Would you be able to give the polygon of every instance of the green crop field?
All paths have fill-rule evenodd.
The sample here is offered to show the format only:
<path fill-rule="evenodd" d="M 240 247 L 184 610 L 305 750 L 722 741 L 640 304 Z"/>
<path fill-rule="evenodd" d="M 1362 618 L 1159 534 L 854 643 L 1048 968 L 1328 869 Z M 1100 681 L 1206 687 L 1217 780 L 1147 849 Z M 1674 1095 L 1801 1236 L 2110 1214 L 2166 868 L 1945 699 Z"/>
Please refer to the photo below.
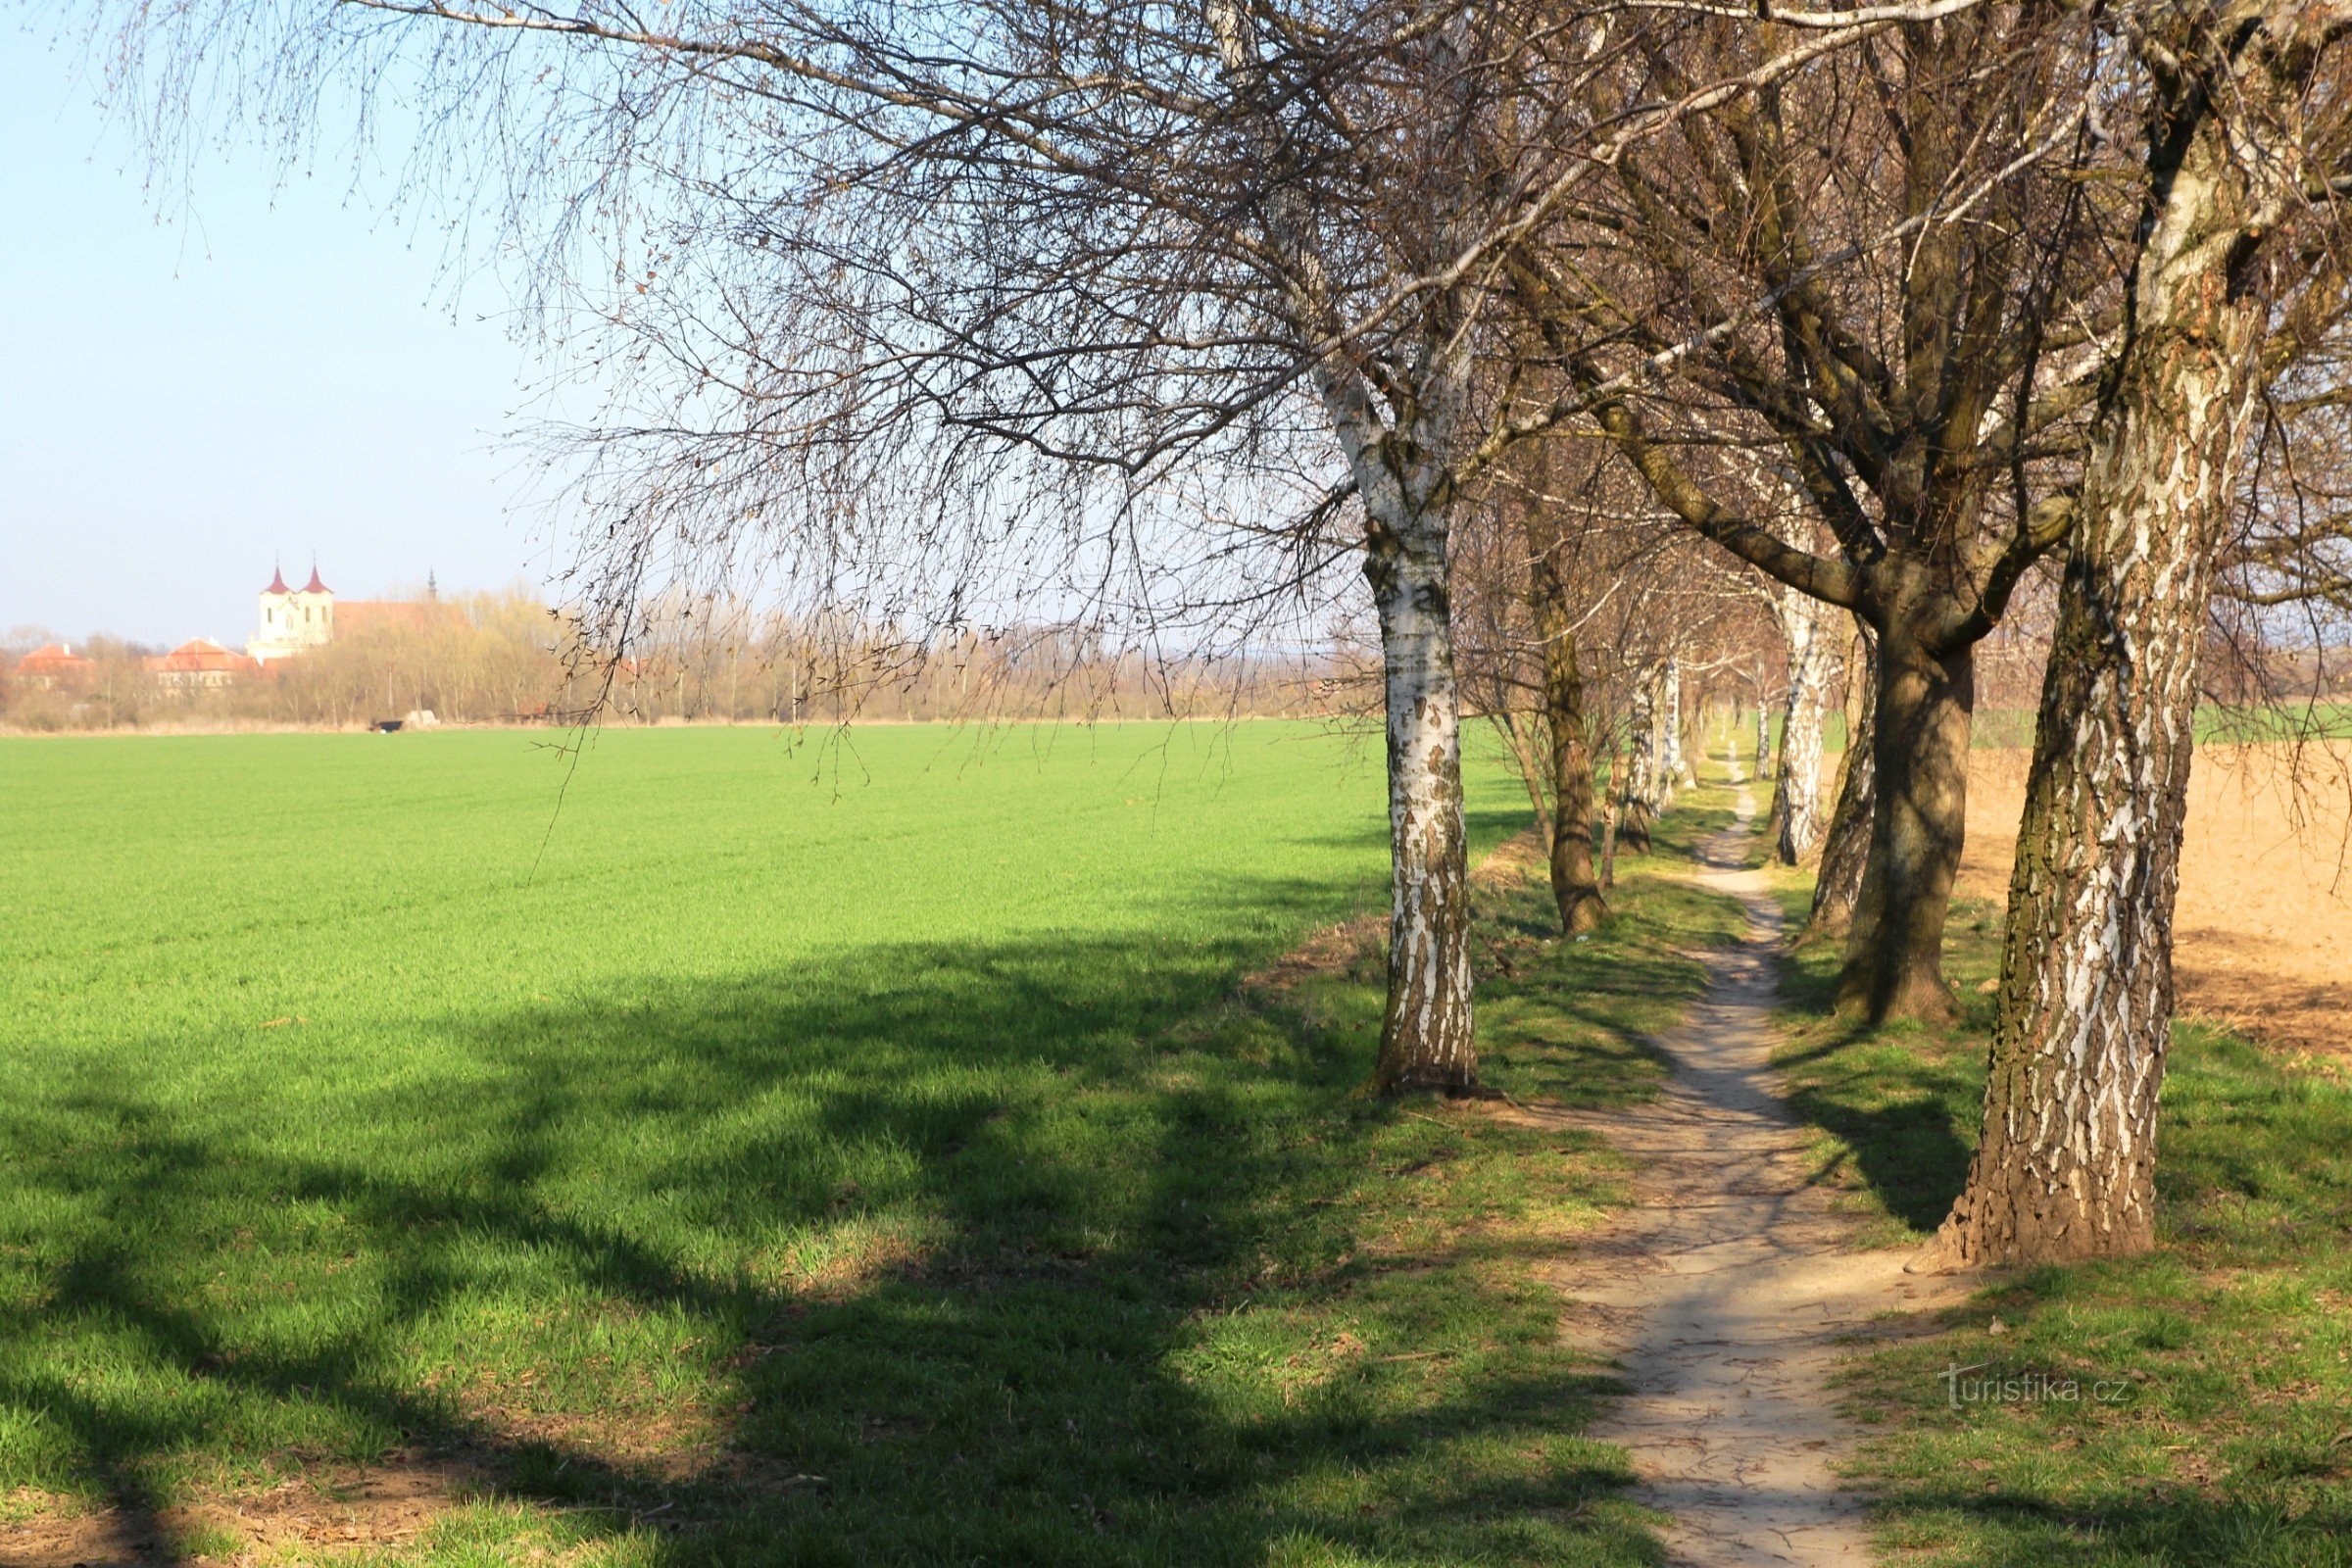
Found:
<path fill-rule="evenodd" d="M 325 1509 L 387 1472 L 447 1476 L 458 1504 L 339 1552 L 366 1562 L 945 1562 L 1641 1561 L 1652 1550 L 1614 1455 L 1574 1436 L 1606 1373 L 1564 1350 L 1523 1257 L 1615 1200 L 1618 1166 L 1592 1142 L 1361 1097 L 1378 1024 L 1377 960 L 1359 947 L 1291 981 L 1243 983 L 1310 931 L 1381 905 L 1386 860 L 1377 737 L 1252 725 L 860 730 L 845 745 L 745 730 L 605 732 L 575 761 L 517 733 L 0 741 L 0 1533 L 95 1520 L 162 1559 L 343 1560 L 246 1527 L 295 1494 Z M 1647 1093 L 1659 1067 L 1639 1039 L 1695 991 L 1688 950 L 1727 937 L 1733 913 L 1661 870 L 1634 869 L 1610 933 L 1586 945 L 1547 940 L 1540 888 L 1502 888 L 1482 920 L 1483 1049 L 1504 1085 L 1592 1104 Z M 1524 824 L 1524 795 L 1490 759 L 1469 770 L 1473 838 L 1488 847 Z M 1668 823 L 1669 847 L 1723 820 L 1704 793 Z"/>

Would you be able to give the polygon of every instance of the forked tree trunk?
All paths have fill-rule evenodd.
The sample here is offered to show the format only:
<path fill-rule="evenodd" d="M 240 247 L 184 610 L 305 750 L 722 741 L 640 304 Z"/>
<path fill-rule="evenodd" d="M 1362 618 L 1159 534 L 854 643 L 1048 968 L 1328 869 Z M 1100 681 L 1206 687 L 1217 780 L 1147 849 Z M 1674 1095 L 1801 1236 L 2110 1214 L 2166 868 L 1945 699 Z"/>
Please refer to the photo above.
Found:
<path fill-rule="evenodd" d="M 1800 940 L 1840 939 L 1848 933 L 1867 863 L 1875 802 L 1873 755 L 1877 678 L 1874 637 L 1865 625 L 1856 624 L 1846 659 L 1845 745 L 1838 770 L 1835 806 L 1816 877 L 1813 906 Z"/>
<path fill-rule="evenodd" d="M 1554 805 L 1549 845 L 1548 877 L 1564 933 L 1575 936 L 1597 928 L 1607 912 L 1592 861 L 1593 783 L 1584 704 L 1584 684 L 1575 637 L 1575 623 L 1557 562 L 1557 533 L 1537 506 L 1529 511 L 1528 537 L 1531 557 L 1530 609 L 1535 631 L 1542 645 L 1544 699 L 1548 731 L 1551 795 Z"/>
<path fill-rule="evenodd" d="M 1375 1080 L 1382 1093 L 1433 1090 L 1460 1093 L 1478 1084 L 1472 1023 L 1468 886 L 1446 535 L 1442 527 L 1381 532 L 1368 547 L 1365 567 L 1379 615 L 1384 655 L 1393 895 L 1387 1002 Z"/>
<path fill-rule="evenodd" d="M 2153 1246 L 2157 1110 L 2174 1004 L 2171 945 L 2201 642 L 2213 568 L 2252 412 L 2264 311 L 2238 275 L 2255 217 L 2245 178 L 2261 160 L 2232 156 L 2231 119 L 2250 111 L 2262 124 L 2278 107 L 2260 100 L 2277 79 L 2259 66 L 2200 93 L 2169 182 L 2132 279 L 2133 331 L 2093 433 L 2037 719 L 2034 765 L 2013 874 L 1983 1131 L 1965 1190 L 1927 1255 L 1929 1267 L 2061 1260 L 2133 1253 Z"/>
<path fill-rule="evenodd" d="M 1950 1017 L 1955 1002 L 1940 970 L 1943 928 L 1964 842 L 1967 767 L 1973 720 L 1973 645 L 1941 651 L 1922 627 L 1935 602 L 1925 594 L 1899 596 L 1879 636 L 1879 679 L 1873 739 L 1875 799 L 1868 859 L 1852 918 L 1838 995 L 1840 1011 L 1857 1011 L 1873 1023 L 1896 1019 L 1938 1021 Z"/>
<path fill-rule="evenodd" d="M 1822 836 L 1824 812 L 1820 775 L 1824 711 L 1837 651 L 1830 631 L 1838 612 L 1822 602 L 1785 587 L 1775 595 L 1775 609 L 1787 647 L 1788 678 L 1783 706 L 1782 747 L 1775 784 L 1771 821 L 1775 837 L 1775 857 L 1782 865 L 1800 865 L 1812 855 Z"/>

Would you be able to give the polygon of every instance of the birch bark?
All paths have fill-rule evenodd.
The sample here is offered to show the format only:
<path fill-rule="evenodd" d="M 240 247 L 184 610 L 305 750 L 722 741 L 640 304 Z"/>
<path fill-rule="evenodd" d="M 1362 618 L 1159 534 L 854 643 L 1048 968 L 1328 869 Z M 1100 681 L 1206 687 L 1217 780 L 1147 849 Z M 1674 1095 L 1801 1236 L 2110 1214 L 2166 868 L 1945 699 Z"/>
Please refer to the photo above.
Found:
<path fill-rule="evenodd" d="M 1365 561 L 1383 635 L 1392 876 L 1392 905 L 1387 1000 L 1375 1083 L 1385 1094 L 1418 1090 L 1467 1092 L 1478 1083 L 1472 1022 L 1467 868 L 1446 529 L 1416 517 L 1405 530 L 1376 529 Z"/>
<path fill-rule="evenodd" d="M 1378 613 L 1383 649 L 1392 877 L 1387 1001 L 1374 1082 L 1385 1095 L 1427 1089 L 1463 1094 L 1477 1090 L 1468 939 L 1468 884 L 1460 772 L 1459 714 L 1451 627 L 1449 543 L 1457 505 L 1452 463 L 1464 446 L 1471 339 L 1459 285 L 1432 291 L 1417 332 L 1383 355 L 1389 391 L 1378 399 L 1363 370 L 1329 355 L 1313 359 L 1307 372 L 1349 470 L 1366 522 L 1364 568 Z M 1302 347 L 1336 341 L 1342 313 L 1312 213 L 1295 187 L 1278 186 L 1258 214 L 1272 254 L 1281 261 L 1287 326 Z M 1255 23 L 1240 0 L 1209 0 L 1204 12 L 1228 81 L 1272 165 L 1295 157 L 1282 121 L 1283 98 L 1261 56 Z"/>
<path fill-rule="evenodd" d="M 1782 743 L 1770 819 L 1775 835 L 1775 856 L 1780 863 L 1792 866 L 1805 862 L 1821 841 L 1824 815 L 1820 776 L 1824 710 L 1838 653 L 1830 630 L 1838 610 L 1785 585 L 1775 585 L 1772 603 L 1787 650 L 1788 681 L 1782 704 Z"/>
<path fill-rule="evenodd" d="M 1875 769 L 1873 762 L 1877 677 L 1875 641 L 1866 624 L 1857 621 L 1845 662 L 1845 744 L 1838 775 L 1835 806 L 1816 877 L 1814 902 L 1802 939 L 1843 938 L 1850 927 L 1867 861 L 1875 805 Z"/>
<path fill-rule="evenodd" d="M 2197 667 L 2214 566 L 2257 397 L 2266 307 L 2247 282 L 2254 244 L 2266 230 L 2264 183 L 2288 174 L 2293 161 L 2261 144 L 2265 130 L 2283 124 L 2320 49 L 2352 16 L 2345 5 L 2267 6 L 2186 7 L 2173 18 L 2162 79 L 2180 83 L 2158 101 L 2150 157 L 2151 206 L 2132 281 L 2131 325 L 2094 428 L 2038 715 L 2034 760 L 2013 874 L 1983 1131 L 1966 1187 L 1924 1260 L 1926 1267 L 2050 1261 L 2139 1252 L 2154 1245 L 2157 1108 L 2173 1013 L 2172 925 L 2195 715 Z"/>

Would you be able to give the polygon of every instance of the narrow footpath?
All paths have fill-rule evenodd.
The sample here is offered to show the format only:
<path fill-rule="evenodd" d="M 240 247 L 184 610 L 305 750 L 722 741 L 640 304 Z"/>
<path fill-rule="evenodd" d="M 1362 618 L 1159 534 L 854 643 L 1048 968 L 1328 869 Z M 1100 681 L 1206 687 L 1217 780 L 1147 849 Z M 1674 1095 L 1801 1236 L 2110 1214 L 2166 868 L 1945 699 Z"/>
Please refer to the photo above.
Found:
<path fill-rule="evenodd" d="M 1742 942 L 1709 956 L 1709 989 L 1683 1027 L 1659 1043 L 1675 1063 L 1673 1079 L 1655 1102 L 1576 1117 L 1637 1161 L 1637 1201 L 1620 1225 L 1585 1248 L 1557 1281 L 1570 1299 L 1572 1333 L 1623 1359 L 1633 1389 L 1589 1435 L 1631 1449 L 1644 1503 L 1669 1515 L 1672 1560 L 1697 1568 L 1756 1564 L 1869 1564 L 1863 1496 L 1843 1489 L 1834 1469 L 1855 1441 L 1829 1382 L 1840 1356 L 1838 1343 L 1886 1312 L 1918 1310 L 1947 1296 L 1947 1282 L 1902 1274 L 1905 1250 L 1855 1250 L 1856 1218 L 1833 1211 L 1828 1192 L 1811 1184 L 1805 1134 L 1785 1107 L 1769 1059 L 1781 913 L 1759 874 L 1740 868 L 1756 805 L 1735 761 L 1738 824 L 1701 847 L 1696 881 L 1743 902 L 1750 925 Z"/>

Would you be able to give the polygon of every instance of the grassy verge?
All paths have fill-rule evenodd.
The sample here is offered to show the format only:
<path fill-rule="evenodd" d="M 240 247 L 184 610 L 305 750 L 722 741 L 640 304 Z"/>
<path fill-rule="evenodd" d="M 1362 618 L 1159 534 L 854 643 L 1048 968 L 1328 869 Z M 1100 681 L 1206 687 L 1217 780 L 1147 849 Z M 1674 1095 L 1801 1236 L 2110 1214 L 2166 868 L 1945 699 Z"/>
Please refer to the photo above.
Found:
<path fill-rule="evenodd" d="M 0 1054 L 13 1085 L 0 1124 L 0 1534 L 88 1511 L 151 1560 L 398 1564 L 1117 1563 L 1636 1563 L 1657 1558 L 1645 1522 L 1619 1497 L 1623 1457 L 1577 1435 L 1612 1378 L 1559 1344 L 1556 1301 L 1530 1269 L 1622 1199 L 1622 1170 L 1594 1142 L 1441 1104 L 1384 1105 L 1361 1097 L 1380 1014 L 1378 951 L 1333 929 L 1379 897 L 1377 762 L 1299 727 L 1250 729 L 1205 759 L 1169 760 L 1167 732 L 1148 726 L 974 772 L 907 733 L 861 739 L 857 781 L 796 794 L 756 733 L 608 737 L 549 832 L 546 780 L 490 737 L 56 742 L 0 753 L 0 782 L 32 808 L 0 819 L 9 899 L 40 916 L 0 933 Z M 1615 923 L 1587 943 L 1552 940 L 1540 882 L 1482 894 L 1482 1043 L 1494 1081 L 1516 1095 L 1601 1105 L 1652 1093 L 1661 1071 L 1639 1038 L 1668 1024 L 1703 982 L 1684 952 L 1726 939 L 1737 911 L 1682 882 L 1674 849 L 1722 817 L 1704 791 L 1661 825 L 1662 854 L 1622 863 Z M 1472 782 L 1473 833 L 1489 847 L 1517 826 L 1512 786 L 1486 768 Z M 395 1530 L 361 1506 L 390 1479 L 451 1481 Z M 360 1509 L 350 1540 L 270 1526 Z"/>
<path fill-rule="evenodd" d="M 1872 1430 L 1861 1468 L 1880 1497 L 1881 1542 L 1901 1561 L 1992 1565 L 2338 1565 L 2352 1559 L 2352 1089 L 2288 1068 L 2249 1041 L 2186 1023 L 2176 1029 L 2162 1131 L 2160 1250 L 2132 1261 L 2023 1271 L 1989 1281 L 1922 1335 L 1861 1355 L 1852 1370 L 1851 1408 Z M 1785 1065 L 1797 1110 L 1818 1129 L 1822 1180 L 1844 1189 L 1882 1245 L 1920 1241 L 1938 1223 L 1958 1189 L 1976 1137 L 2000 910 L 1969 903 L 1956 906 L 1945 959 L 1966 1007 L 1954 1028 L 1862 1030 L 1824 1016 L 1836 955 L 1807 951 L 1791 961 Z"/>

